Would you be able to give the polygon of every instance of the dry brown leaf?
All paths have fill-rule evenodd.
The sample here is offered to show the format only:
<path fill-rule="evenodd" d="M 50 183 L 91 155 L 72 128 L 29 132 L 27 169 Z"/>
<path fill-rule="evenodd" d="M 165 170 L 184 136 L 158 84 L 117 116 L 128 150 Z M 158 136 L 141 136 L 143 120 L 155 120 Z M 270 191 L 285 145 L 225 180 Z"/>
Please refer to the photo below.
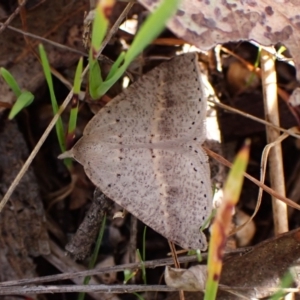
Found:
<path fill-rule="evenodd" d="M 299 11 L 300 5 L 300 0 L 247 0 L 243 1 L 227 0 L 217 0 L 213 1 L 207 0 L 182 0 L 175 16 L 168 22 L 168 26 L 177 36 L 198 47 L 203 50 L 207 50 L 220 43 L 243 40 L 254 40 L 259 43 L 266 46 L 273 45 L 279 42 L 284 44 L 290 50 L 296 65 L 298 71 L 300 68 L 300 54 L 299 50 L 300 36 L 300 15 Z M 139 0 L 146 8 L 152 11 L 159 5 L 162 0 Z M 300 72 L 298 72 L 298 78 L 300 78 Z"/>
<path fill-rule="evenodd" d="M 207 277 L 207 269 L 206 265 L 197 265 L 191 267 L 188 269 L 179 269 L 168 267 L 166 267 L 165 272 L 165 281 L 168 286 L 180 289 L 187 291 L 200 291 L 204 290 Z"/>

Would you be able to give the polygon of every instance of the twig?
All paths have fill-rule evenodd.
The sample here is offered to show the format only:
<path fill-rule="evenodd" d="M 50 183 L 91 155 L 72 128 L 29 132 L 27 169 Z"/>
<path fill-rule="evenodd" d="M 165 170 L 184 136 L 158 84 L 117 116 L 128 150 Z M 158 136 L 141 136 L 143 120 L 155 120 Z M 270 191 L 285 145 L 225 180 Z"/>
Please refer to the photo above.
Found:
<path fill-rule="evenodd" d="M 26 4 L 27 0 L 23 0 L 15 10 L 4 23 L 1 23 L 0 28 L 0 33 L 2 33 L 8 26 L 16 16 L 17 15 L 18 15 L 22 7 Z"/>
<path fill-rule="evenodd" d="M 230 112 L 236 113 L 245 117 L 253 120 L 264 125 L 269 126 L 280 131 L 288 134 L 298 139 L 300 139 L 300 135 L 292 131 L 294 130 L 289 129 L 285 129 L 275 124 L 273 124 L 269 122 L 252 115 L 235 108 L 229 106 L 211 99 L 213 99 L 213 97 L 208 98 L 208 102 L 210 102 L 224 109 L 225 110 L 232 111 Z"/>
<path fill-rule="evenodd" d="M 265 117 L 267 121 L 278 126 L 280 121 L 279 120 L 277 89 L 277 81 L 276 76 L 274 56 L 262 48 L 261 55 L 261 71 L 264 100 Z M 269 160 L 270 163 L 269 170 L 271 185 L 273 189 L 282 195 L 285 195 L 285 186 L 281 144 L 277 143 L 271 150 Z M 275 233 L 276 235 L 288 231 L 287 205 L 273 196 L 272 197 L 273 214 Z M 271 127 L 267 126 L 266 129 L 268 143 L 272 143 L 278 139 L 280 135 L 280 132 Z"/>
<path fill-rule="evenodd" d="M 141 268 L 141 262 L 134 263 L 114 266 L 110 267 L 106 267 L 92 270 L 59 274 L 27 279 L 22 279 L 3 282 L 0 282 L 0 287 L 6 287 L 20 285 L 37 284 L 56 281 L 72 279 L 72 278 L 79 277 L 91 276 L 104 273 L 118 272 L 122 272 L 126 269 L 133 270 L 137 268 Z M 167 258 L 150 261 L 146 261 L 142 263 L 147 268 L 154 268 L 162 266 L 169 266 L 174 264 L 173 259 L 171 258 Z M 230 251 L 225 253 L 225 255 L 239 254 L 246 253 L 252 250 L 254 247 L 249 247 Z M 196 262 L 198 259 L 196 255 L 191 256 L 178 257 L 180 263 Z M 207 255 L 206 253 L 203 253 L 201 258 L 206 259 Z"/>
<path fill-rule="evenodd" d="M 0 288 L 0 295 L 17 295 L 38 294 L 42 294 L 68 293 L 80 292 L 91 293 L 110 293 L 108 294 L 117 293 L 123 293 L 146 292 L 174 292 L 179 290 L 165 285 L 62 285 L 58 286 L 56 285 L 48 286 L 31 286 L 33 287 L 22 286 L 8 287 Z M 236 291 L 257 290 L 257 287 L 231 287 L 219 284 L 220 290 L 227 291 Z M 280 291 L 285 292 L 299 292 L 299 288 L 275 288 L 263 287 L 259 290 L 264 289 L 265 291 L 274 292 Z"/>
<path fill-rule="evenodd" d="M 7 28 L 15 32 L 22 34 L 22 35 L 30 37 L 40 41 L 51 45 L 64 50 L 69 50 L 67 51 L 73 52 L 81 56 L 83 56 L 87 57 L 89 55 L 86 53 L 81 51 L 59 43 L 48 39 L 25 31 L 14 27 L 9 25 L 8 24 Z M 0 22 L 0 26 L 2 26 L 5 24 Z"/>
<path fill-rule="evenodd" d="M 286 132 L 277 138 L 276 141 L 266 145 L 264 149 L 261 157 L 260 176 L 260 182 L 264 184 L 268 156 L 270 151 L 276 144 L 280 143 L 289 136 Z M 262 199 L 263 191 L 263 190 L 260 186 L 257 201 L 254 211 L 249 219 L 243 224 L 234 229 L 235 230 L 230 233 L 231 236 L 237 232 L 249 224 L 253 220 L 257 213 L 260 207 Z"/>
<path fill-rule="evenodd" d="M 57 245 L 52 241 L 50 239 L 50 244 L 51 252 L 49 255 L 45 255 L 43 256 L 45 260 L 46 260 L 55 267 L 62 272 L 71 271 L 77 271 L 82 270 L 80 271 L 87 269 L 83 266 L 78 264 L 69 257 L 66 257 L 66 254 L 64 250 L 63 250 Z M 106 295 L 104 295 L 100 293 L 90 293 L 89 295 L 95 300 L 107 300 Z M 90 284 L 100 284 L 101 282 L 95 277 L 91 277 L 90 282 Z M 76 284 L 81 285 L 82 283 L 82 279 L 80 278 L 73 278 L 72 281 Z"/>
<path fill-rule="evenodd" d="M 300 205 L 299 205 L 290 199 L 280 194 L 264 184 L 263 184 L 258 180 L 247 173 L 244 173 L 244 176 L 268 193 L 278 199 L 282 201 L 291 207 L 295 208 L 300 211 Z M 215 159 L 224 165 L 230 168 L 232 167 L 232 163 L 231 163 L 221 156 L 214 152 L 204 146 L 202 146 L 205 151 L 206 151 L 208 155 Z"/>
<path fill-rule="evenodd" d="M 22 287 L 16 286 L 8 288 L 0 287 L 0 295 L 18 295 L 37 294 L 72 293 L 76 292 L 93 293 L 122 293 L 145 292 L 153 292 L 157 291 L 164 292 L 173 292 L 178 290 L 164 285 L 58 285 L 53 286 L 42 286 Z"/>
<path fill-rule="evenodd" d="M 73 90 L 71 90 L 71 91 L 60 107 L 58 112 L 57 113 L 53 118 L 40 139 L 34 148 L 21 169 L 16 177 L 10 186 L 0 203 L 0 212 L 1 212 L 12 194 L 18 184 L 31 164 L 33 160 L 43 144 L 53 128 L 59 117 L 64 110 L 65 109 L 72 98 Z"/>
<path fill-rule="evenodd" d="M 178 269 L 180 268 L 180 263 L 179 265 L 178 257 L 176 251 L 176 249 L 174 243 L 168 240 L 169 246 L 171 250 L 171 254 L 174 262 L 175 268 Z M 183 290 L 179 290 L 179 299 L 181 300 L 185 300 L 184 294 Z"/>

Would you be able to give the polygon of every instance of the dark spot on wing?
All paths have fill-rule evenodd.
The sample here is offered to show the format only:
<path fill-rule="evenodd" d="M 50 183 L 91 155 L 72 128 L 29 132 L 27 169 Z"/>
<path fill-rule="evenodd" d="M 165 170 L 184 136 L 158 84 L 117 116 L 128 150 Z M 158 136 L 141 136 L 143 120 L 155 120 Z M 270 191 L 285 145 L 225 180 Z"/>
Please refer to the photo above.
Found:
<path fill-rule="evenodd" d="M 266 6 L 265 9 L 266 14 L 270 16 L 274 14 L 274 12 L 271 6 Z"/>
<path fill-rule="evenodd" d="M 177 16 L 182 16 L 186 13 L 185 12 L 179 9 L 178 9 L 176 13 Z"/>

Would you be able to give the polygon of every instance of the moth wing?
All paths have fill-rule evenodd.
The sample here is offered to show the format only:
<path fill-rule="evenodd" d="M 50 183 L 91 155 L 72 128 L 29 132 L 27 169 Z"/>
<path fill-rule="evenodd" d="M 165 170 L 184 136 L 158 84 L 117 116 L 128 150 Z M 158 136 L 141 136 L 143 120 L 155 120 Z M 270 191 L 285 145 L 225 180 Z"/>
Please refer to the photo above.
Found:
<path fill-rule="evenodd" d="M 130 144 L 144 144 L 160 142 L 184 140 L 193 138 L 197 138 L 200 142 L 204 142 L 205 136 L 203 122 L 206 112 L 206 103 L 203 92 L 203 85 L 196 55 L 195 53 L 191 53 L 174 57 L 173 59 L 162 64 L 140 78 L 134 83 L 111 101 L 96 114 L 86 127 L 84 131 L 84 135 L 93 135 L 102 142 Z"/>
<path fill-rule="evenodd" d="M 207 246 L 206 239 L 203 233 L 198 230 L 211 213 L 212 200 L 209 167 L 206 154 L 197 143 L 193 142 L 187 145 L 180 145 L 175 148 L 170 148 L 167 144 L 160 149 L 140 148 L 121 148 L 115 147 L 111 144 L 100 144 L 84 136 L 73 148 L 73 157 L 82 164 L 88 177 L 107 196 L 123 207 L 147 225 L 170 240 L 186 249 L 198 249 L 205 250 Z"/>

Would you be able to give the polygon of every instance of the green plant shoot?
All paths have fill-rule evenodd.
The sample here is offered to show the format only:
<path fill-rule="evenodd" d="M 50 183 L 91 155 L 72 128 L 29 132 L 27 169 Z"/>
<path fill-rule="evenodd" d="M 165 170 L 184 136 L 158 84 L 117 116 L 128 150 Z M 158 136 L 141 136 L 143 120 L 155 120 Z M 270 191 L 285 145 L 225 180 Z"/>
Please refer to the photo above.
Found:
<path fill-rule="evenodd" d="M 17 97 L 19 97 L 20 96 L 22 92 L 18 84 L 13 76 L 9 71 L 2 67 L 1 66 L 0 71 L 2 76 L 8 85 L 12 90 Z"/>
<path fill-rule="evenodd" d="M 4 68 L 0 68 L 0 72 L 5 81 L 12 90 L 16 96 L 18 98 L 17 99 L 12 108 L 10 112 L 8 117 L 10 120 L 14 118 L 21 110 L 28 106 L 32 103 L 34 99 L 34 95 L 30 92 L 26 90 L 22 92 L 22 91 L 12 74 L 7 70 Z"/>
<path fill-rule="evenodd" d="M 40 44 L 39 47 L 40 56 L 44 73 L 48 86 L 50 94 L 51 102 L 54 115 L 58 112 L 58 106 L 54 90 L 51 72 L 49 62 L 45 51 L 43 45 Z M 58 139 L 61 151 L 64 152 L 66 151 L 66 147 L 64 135 L 63 123 L 61 118 L 60 116 L 56 124 L 56 132 Z"/>
<path fill-rule="evenodd" d="M 175 12 L 179 4 L 179 0 L 165 0 L 154 13 L 149 16 L 137 34 L 129 50 L 125 54 L 121 54 L 121 57 L 117 59 L 117 63 L 113 67 L 111 71 L 104 82 L 100 79 L 101 75 L 97 74 L 98 69 L 95 65 L 99 66 L 97 61 L 94 61 L 90 66 L 90 93 L 92 98 L 96 99 L 105 94 L 108 90 L 123 74 L 130 64 L 163 30 L 167 21 Z M 93 26 L 93 31 L 99 30 L 97 24 L 104 24 L 103 18 L 105 18 L 103 13 L 97 8 L 95 18 L 95 26 Z M 92 40 L 92 45 L 97 43 Z M 94 39 L 94 33 L 91 38 Z M 99 38 L 97 38 L 97 42 L 99 42 Z M 97 78 L 92 78 L 94 76 Z"/>
<path fill-rule="evenodd" d="M 31 92 L 27 91 L 23 91 L 17 99 L 12 108 L 9 114 L 8 118 L 11 120 L 22 110 L 26 107 L 30 105 L 33 101 L 34 100 L 34 96 Z"/>

